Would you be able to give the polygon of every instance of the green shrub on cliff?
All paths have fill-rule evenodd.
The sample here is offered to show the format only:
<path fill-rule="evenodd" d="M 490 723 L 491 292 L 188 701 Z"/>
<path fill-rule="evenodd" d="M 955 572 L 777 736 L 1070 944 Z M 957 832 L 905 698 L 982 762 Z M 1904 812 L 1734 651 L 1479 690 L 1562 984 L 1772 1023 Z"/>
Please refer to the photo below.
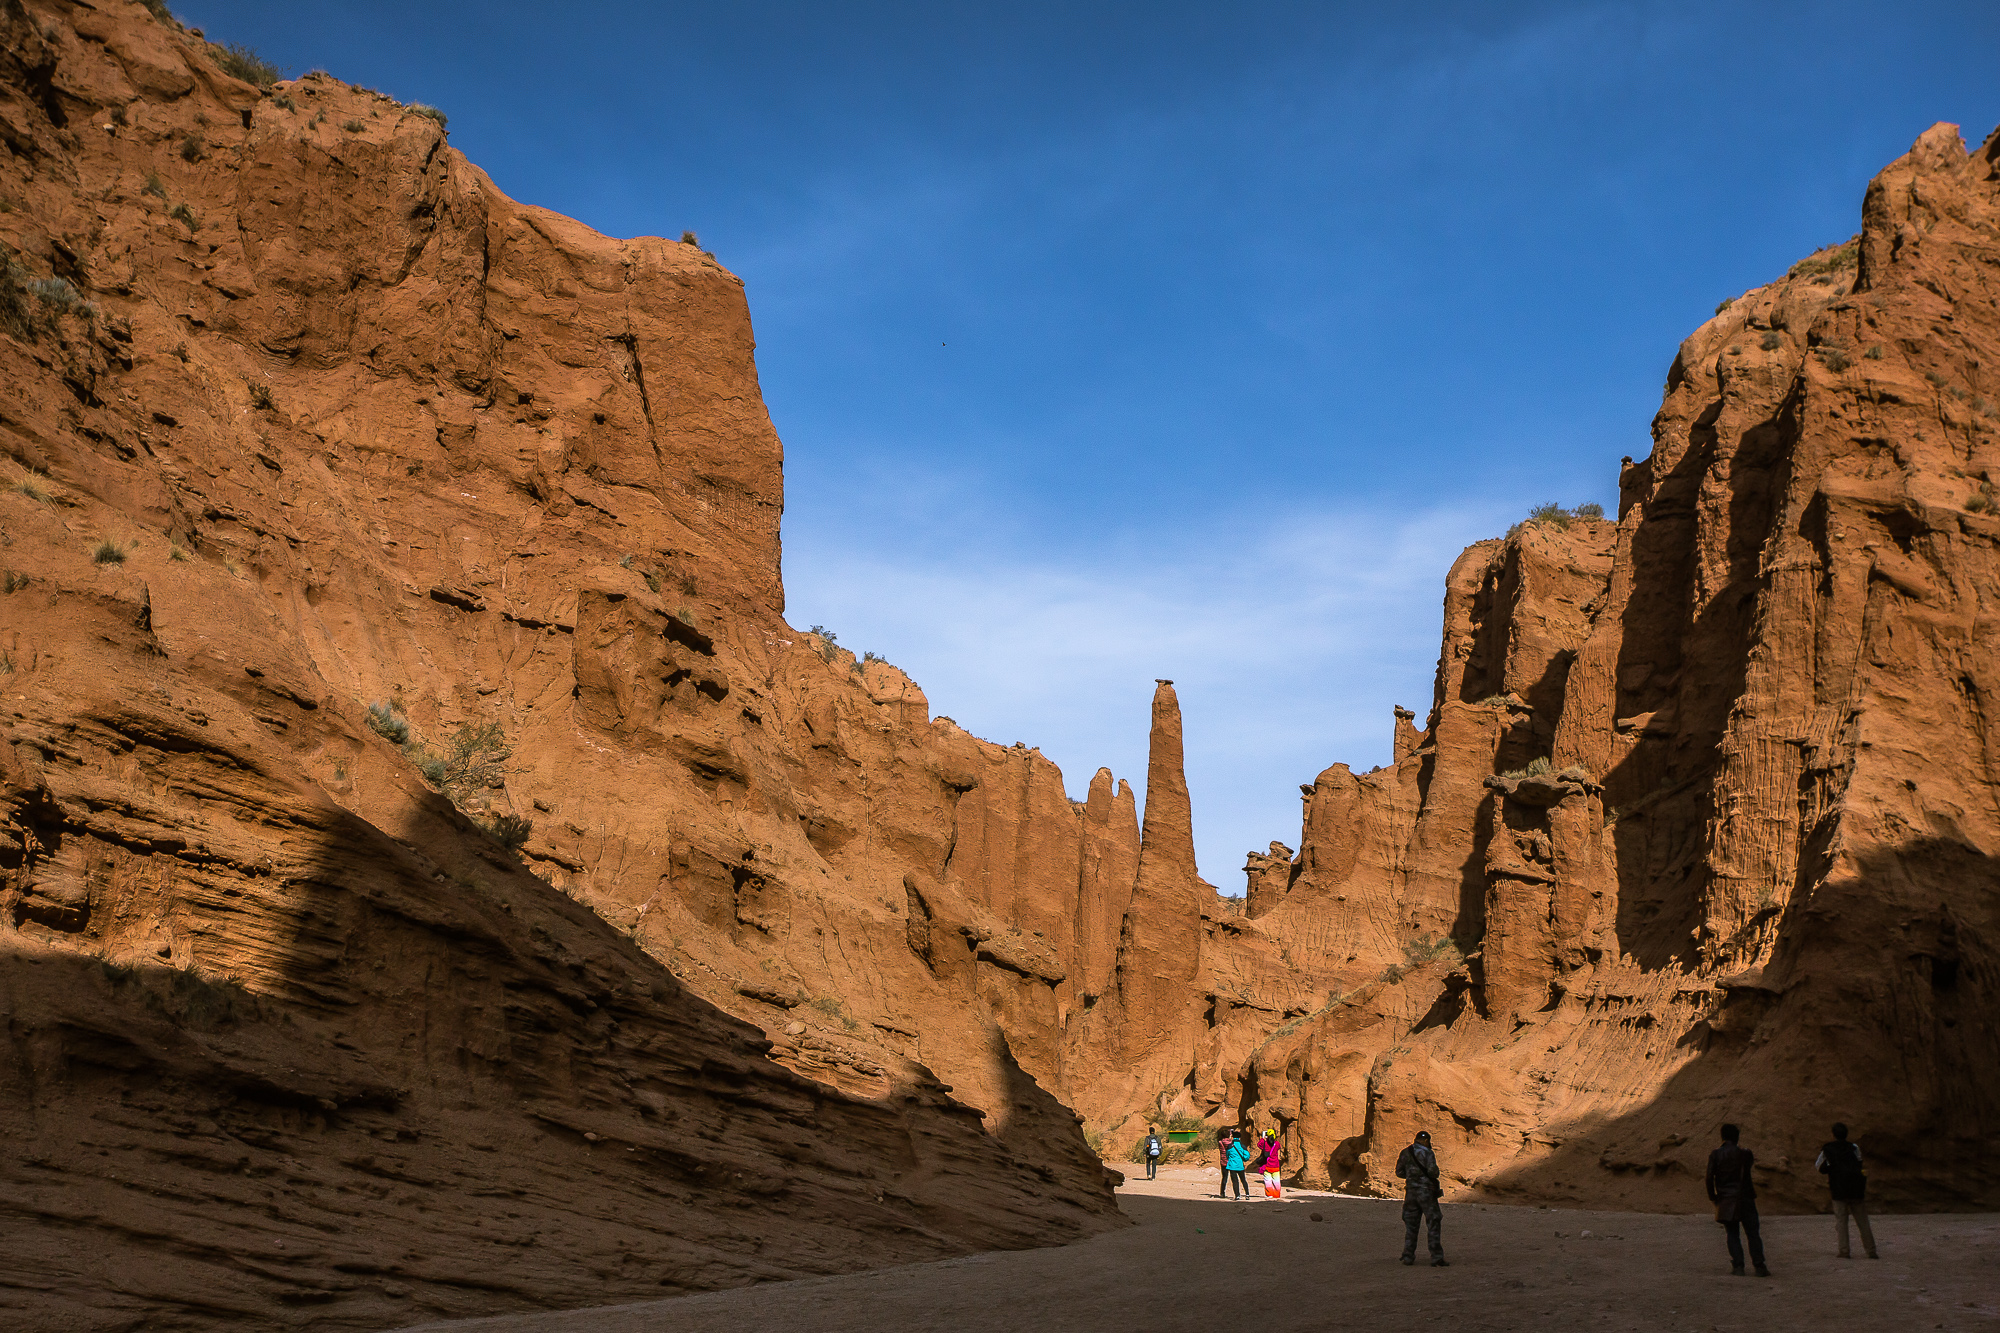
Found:
<path fill-rule="evenodd" d="M 280 72 L 275 66 L 261 58 L 255 50 L 245 45 L 233 42 L 224 44 L 210 44 L 209 54 L 225 73 L 268 91 L 279 80 Z"/>
<path fill-rule="evenodd" d="M 1605 516 L 1603 507 L 1595 502 L 1585 502 L 1570 508 L 1551 502 L 1533 507 L 1526 519 L 1512 525 L 1506 532 L 1507 538 L 1512 539 L 1531 526 L 1545 526 L 1566 531 L 1573 522 L 1581 520 L 1602 520 Z"/>

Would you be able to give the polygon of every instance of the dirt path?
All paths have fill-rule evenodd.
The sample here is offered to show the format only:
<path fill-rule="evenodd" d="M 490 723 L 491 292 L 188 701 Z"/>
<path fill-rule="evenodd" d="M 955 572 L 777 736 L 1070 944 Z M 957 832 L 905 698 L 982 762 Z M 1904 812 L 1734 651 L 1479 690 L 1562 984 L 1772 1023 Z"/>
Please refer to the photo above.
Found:
<path fill-rule="evenodd" d="M 1763 1227 L 1773 1278 L 1731 1278 L 1721 1230 L 1709 1218 L 1464 1205 L 1445 1207 L 1446 1269 L 1400 1266 L 1399 1203 L 1297 1192 L 1284 1203 L 1217 1201 L 1214 1169 L 1178 1167 L 1121 1189 L 1121 1202 L 1137 1226 L 1064 1248 L 1006 1252 L 633 1305 L 417 1326 L 456 1333 L 742 1333 L 763 1328 L 822 1333 L 884 1333 L 936 1329 L 956 1333 L 1210 1333 L 1239 1326 L 1274 1333 L 1346 1327 L 1438 1328 L 1448 1333 L 1515 1333 L 1520 1330 L 1642 1330 L 1647 1333 L 1769 1333 L 1790 1329 L 2000 1330 L 2000 1214 L 1906 1215 L 1874 1221 L 1883 1260 L 1837 1260 L 1830 1217 L 1767 1217 Z"/>

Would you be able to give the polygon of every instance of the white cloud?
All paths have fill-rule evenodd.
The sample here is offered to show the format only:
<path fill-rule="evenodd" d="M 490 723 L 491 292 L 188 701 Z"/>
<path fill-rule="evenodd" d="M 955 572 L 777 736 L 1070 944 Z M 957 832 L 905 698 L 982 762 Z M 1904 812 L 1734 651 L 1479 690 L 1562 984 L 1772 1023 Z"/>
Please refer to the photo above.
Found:
<path fill-rule="evenodd" d="M 786 573 L 792 623 L 825 623 L 851 648 L 877 651 L 917 678 L 938 712 L 993 742 L 1034 744 L 1061 766 L 1071 795 L 1080 797 L 1096 767 L 1106 765 L 1142 792 L 1153 679 L 1173 678 L 1183 709 L 1198 855 L 1204 875 L 1226 891 L 1240 892 L 1242 856 L 1276 838 L 1295 845 L 1299 822 L 1298 786 L 1335 761 L 1363 770 L 1388 759 L 1394 704 L 1426 712 L 1431 698 L 1445 572 L 1464 545 L 1505 526 L 1497 507 L 1412 510 L 1243 513 L 1224 523 L 1106 543 L 1061 561 L 1022 550 L 1018 535 L 939 541 L 907 529 L 907 540 L 857 546 L 853 530 L 788 521 Z M 934 484 L 916 484 L 935 503 Z"/>

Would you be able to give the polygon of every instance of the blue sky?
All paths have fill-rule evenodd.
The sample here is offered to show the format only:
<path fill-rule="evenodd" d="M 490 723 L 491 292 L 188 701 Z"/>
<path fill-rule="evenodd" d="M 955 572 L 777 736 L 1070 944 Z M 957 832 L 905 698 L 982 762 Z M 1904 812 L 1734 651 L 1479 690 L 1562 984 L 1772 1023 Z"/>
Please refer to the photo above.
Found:
<path fill-rule="evenodd" d="M 313 4 L 202 0 L 176 13 L 297 73 L 314 68 L 449 112 L 452 141 L 509 193 L 617 235 L 697 233 L 749 287 L 764 395 L 787 448 L 786 574 L 792 623 L 821 623 L 912 672 L 940 712 L 993 741 L 1041 746 L 1078 796 L 1100 763 L 1141 786 L 1153 678 L 1178 681 L 1203 873 L 1239 893 L 1243 852 L 1298 835 L 1298 787 L 1335 760 L 1363 769 L 1387 760 L 1392 706 L 1429 707 L 1444 572 L 1458 551 L 1544 501 L 1613 503 L 1619 456 L 1641 456 L 1674 348 L 1717 304 L 1856 229 L 1865 182 L 1935 120 L 1957 120 L 1976 144 L 2000 117 L 2000 8 L 1989 4 L 941 4 Z"/>

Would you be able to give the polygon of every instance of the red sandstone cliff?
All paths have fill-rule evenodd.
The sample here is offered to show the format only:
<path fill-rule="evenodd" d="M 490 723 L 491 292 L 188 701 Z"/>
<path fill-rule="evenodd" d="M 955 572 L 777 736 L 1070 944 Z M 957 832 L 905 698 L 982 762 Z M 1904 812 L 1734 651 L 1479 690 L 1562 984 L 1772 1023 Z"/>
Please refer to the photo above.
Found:
<path fill-rule="evenodd" d="M 1072 1114 L 1020 1066 L 1058 1067 L 1058 999 L 1072 955 L 1106 975 L 1139 840 L 1129 791 L 1073 808 L 1050 764 L 935 723 L 909 680 L 793 633 L 779 617 L 780 450 L 759 400 L 741 284 L 691 244 L 613 240 L 507 198 L 448 146 L 437 118 L 318 75 L 263 90 L 223 73 L 213 47 L 133 3 L 8 3 L 0 12 L 0 473 L 0 989 L 7 996 L 4 1308 L 25 1322 L 375 1326 L 420 1315 L 593 1302 L 1087 1235 L 1120 1221 Z M 1097 904 L 1086 943 L 1074 943 L 1078 902 Z"/>
<path fill-rule="evenodd" d="M 1387 1189 L 1387 1162 L 1417 1127 L 1430 1128 L 1453 1180 L 1486 1194 L 1687 1208 L 1717 1122 L 1737 1119 L 1759 1150 L 1763 1193 L 1782 1206 L 1817 1206 L 1825 1191 L 1810 1162 L 1831 1120 L 1855 1124 L 1875 1165 L 1876 1191 L 1894 1206 L 1993 1206 L 2000 1180 L 1986 1151 L 2000 1094 L 1996 1026 L 2000 827 L 1991 752 L 2000 409 L 1990 367 L 2000 343 L 2000 143 L 1967 155 L 1954 126 L 1937 126 L 1868 188 L 1859 238 L 1730 303 L 1680 347 L 1647 458 L 1624 468 L 1618 522 L 1536 527 L 1466 552 L 1449 579 L 1437 696 L 1427 728 L 1387 771 L 1358 779 L 1336 766 L 1315 784 L 1285 906 L 1330 915 L 1325 933 L 1383 972 L 1296 1031 L 1272 1039 L 1243 1070 L 1243 1100 L 1284 1124 L 1305 1177 Z"/>
<path fill-rule="evenodd" d="M 1106 771 L 1073 803 L 1053 763 L 936 721 L 913 681 L 784 624 L 777 549 L 782 454 L 760 405 L 741 285 L 692 245 L 608 239 L 502 196 L 420 112 L 319 76 L 263 91 L 224 75 L 205 44 L 132 4 L 10 7 L 0 82 L 1 311 L 0 492 L 0 981 L 10 997 L 8 1208 L 35 1222 L 14 1291 L 89 1289 L 102 1322 L 164 1308 L 190 1323 L 347 1323 L 704 1286 L 1086 1234 L 1115 1220 L 1069 1108 L 1122 1143 L 1160 1106 L 1280 1121 L 1305 1178 L 1381 1188 L 1380 1152 L 1424 1123 L 1459 1181 L 1497 1194 L 1677 1205 L 1710 1122 L 1733 1113 L 1763 1145 L 1776 1199 L 1816 1193 L 1799 1153 L 1836 1114 L 1860 1124 L 1891 1198 L 1989 1200 L 1990 1174 L 1931 1178 L 1920 1137 L 1962 1152 L 1991 1115 L 1992 897 L 1983 602 L 1994 525 L 1982 349 L 1992 344 L 1993 160 L 1936 131 L 1871 189 L 1861 246 L 1736 301 L 1681 349 L 1650 459 L 1627 470 L 1618 521 L 1535 527 L 1468 551 L 1449 575 L 1437 696 L 1422 732 L 1399 711 L 1391 766 L 1359 776 L 1336 764 L 1307 789 L 1300 850 L 1256 855 L 1240 911 L 1198 879 L 1172 687 L 1155 694 L 1147 810 Z"/>

